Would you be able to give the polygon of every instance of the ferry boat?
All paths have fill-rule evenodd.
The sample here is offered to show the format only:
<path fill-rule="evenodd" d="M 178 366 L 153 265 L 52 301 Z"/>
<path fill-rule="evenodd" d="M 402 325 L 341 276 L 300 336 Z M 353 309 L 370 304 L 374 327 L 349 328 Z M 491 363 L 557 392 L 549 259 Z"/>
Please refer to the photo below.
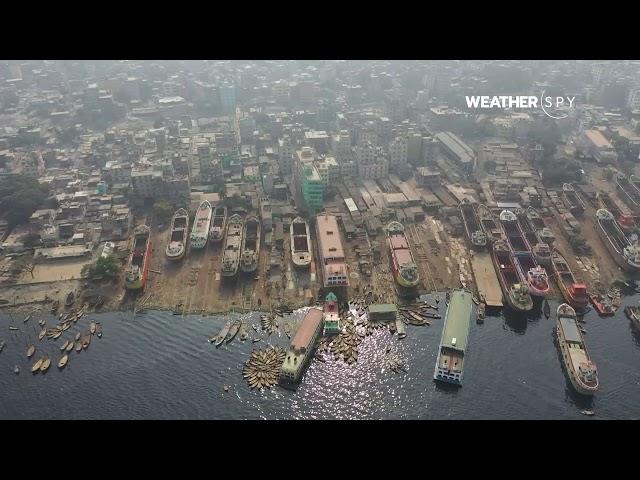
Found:
<path fill-rule="evenodd" d="M 221 242 L 223 238 L 226 225 L 227 217 L 227 206 L 217 205 L 212 214 L 212 220 L 211 225 L 209 231 L 209 240 L 215 243 Z"/>
<path fill-rule="evenodd" d="M 505 241 L 498 241 L 494 243 L 492 251 L 492 257 L 500 285 L 502 289 L 504 298 L 509 306 L 516 311 L 530 311 L 533 307 L 533 301 L 527 287 L 523 282 L 513 261 L 510 249 Z"/>
<path fill-rule="evenodd" d="M 295 389 L 299 383 L 309 362 L 313 357 L 315 344 L 320 336 L 323 329 L 323 311 L 313 306 L 306 314 L 301 322 L 295 335 L 292 340 L 280 370 L 279 382 L 284 388 Z"/>
<path fill-rule="evenodd" d="M 571 213 L 575 216 L 580 216 L 585 210 L 585 205 L 582 199 L 580 198 L 572 184 L 568 183 L 563 183 L 563 197 L 568 208 Z"/>
<path fill-rule="evenodd" d="M 308 222 L 300 217 L 296 217 L 292 222 L 290 228 L 291 254 L 293 263 L 297 267 L 308 267 L 311 262 L 311 246 L 309 228 Z"/>
<path fill-rule="evenodd" d="M 200 205 L 197 210 L 190 238 L 191 249 L 203 249 L 206 245 L 208 239 L 209 231 L 212 215 L 212 209 L 211 205 L 208 201 L 204 201 Z"/>
<path fill-rule="evenodd" d="M 509 245 L 514 254 L 521 252 L 530 252 L 531 250 L 530 246 L 523 233 L 515 213 L 509 210 L 503 210 L 500 214 L 499 218 L 505 233 Z"/>
<path fill-rule="evenodd" d="M 189 219 L 189 214 L 185 209 L 181 208 L 176 211 L 172 219 L 170 231 L 170 238 L 165 252 L 168 259 L 171 260 L 178 260 L 184 257 L 186 249 L 186 244 Z"/>
<path fill-rule="evenodd" d="M 554 249 L 552 253 L 552 267 L 556 281 L 564 298 L 568 304 L 577 309 L 584 309 L 588 304 L 589 300 L 586 285 L 577 281 L 566 260 L 558 250 Z"/>
<path fill-rule="evenodd" d="M 477 219 L 474 205 L 465 197 L 459 205 L 462 219 L 468 239 L 472 247 L 477 250 L 482 249 L 486 246 L 487 241 L 487 237 L 483 231 Z"/>
<path fill-rule="evenodd" d="M 464 362 L 468 341 L 472 310 L 472 294 L 468 290 L 457 289 L 450 292 L 450 298 L 445 317 L 434 375 L 434 380 L 461 386 L 462 382 Z"/>
<path fill-rule="evenodd" d="M 612 213 L 622 231 L 629 234 L 635 228 L 636 224 L 634 216 L 623 213 L 621 209 L 611 196 L 607 192 L 599 191 L 596 196 L 599 208 L 607 210 Z"/>
<path fill-rule="evenodd" d="M 323 335 L 339 334 L 341 330 L 341 322 L 339 312 L 339 308 L 337 296 L 333 292 L 329 292 L 325 299 L 323 311 Z"/>
<path fill-rule="evenodd" d="M 241 251 L 240 267 L 243 272 L 250 273 L 256 271 L 258 264 L 260 247 L 261 233 L 261 224 L 259 218 L 252 216 L 247 218 L 244 224 L 244 230 Z"/>
<path fill-rule="evenodd" d="M 134 242 L 132 250 L 130 254 L 125 272 L 125 288 L 131 290 L 143 289 L 147 280 L 149 267 L 151 260 L 151 252 L 150 229 L 147 225 L 139 225 L 134 231 Z"/>
<path fill-rule="evenodd" d="M 575 310 L 569 304 L 563 304 L 558 307 L 557 312 L 556 337 L 566 372 L 575 390 L 580 393 L 586 395 L 592 395 L 597 391 L 599 383 L 596 365 L 591 360 L 587 351 L 583 337 L 577 322 L 577 318 Z"/>
<path fill-rule="evenodd" d="M 234 214 L 229 219 L 227 226 L 227 231 L 223 253 L 221 273 L 225 277 L 232 277 L 237 274 L 240 260 L 240 256 L 243 234 L 243 225 L 244 223 L 240 215 Z"/>
<path fill-rule="evenodd" d="M 503 231 L 495 216 L 488 207 L 483 204 L 479 204 L 477 207 L 477 216 L 482 229 L 488 242 L 492 242 L 496 240 L 501 240 L 505 237 Z"/>
<path fill-rule="evenodd" d="M 621 200 L 627 204 L 636 214 L 640 213 L 640 191 L 630 181 L 625 175 L 619 173 L 616 176 L 616 186 Z"/>
<path fill-rule="evenodd" d="M 632 244 L 619 227 L 612 213 L 604 209 L 600 209 L 596 212 L 597 230 L 609 252 L 615 261 L 622 269 L 630 271 L 637 271 L 640 267 L 640 250 L 637 244 Z"/>
<path fill-rule="evenodd" d="M 419 276 L 418 267 L 414 260 L 409 243 L 406 237 L 404 227 L 401 223 L 395 221 L 388 224 L 387 229 L 387 241 L 391 258 L 391 263 L 392 271 L 395 281 L 401 286 L 407 288 L 413 288 L 419 283 Z"/>

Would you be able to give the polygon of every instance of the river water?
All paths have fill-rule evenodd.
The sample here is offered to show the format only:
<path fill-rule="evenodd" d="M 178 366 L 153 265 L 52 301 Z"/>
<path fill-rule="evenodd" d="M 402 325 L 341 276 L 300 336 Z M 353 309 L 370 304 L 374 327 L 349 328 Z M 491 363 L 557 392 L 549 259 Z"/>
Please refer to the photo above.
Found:
<path fill-rule="evenodd" d="M 51 327 L 57 319 L 47 313 L 23 323 L 23 318 L 0 313 L 0 339 L 7 343 L 0 355 L 0 419 L 636 419 L 640 418 L 640 334 L 634 331 L 621 308 L 615 317 L 599 318 L 593 310 L 585 316 L 586 341 L 591 356 L 598 366 L 601 384 L 599 392 L 591 400 L 574 393 L 566 379 L 553 339 L 556 302 L 551 302 L 552 316 L 548 320 L 539 312 L 526 317 L 488 316 L 481 326 L 472 321 L 463 385 L 460 389 L 443 388 L 432 381 L 443 320 L 434 320 L 430 327 L 407 326 L 408 337 L 403 340 L 379 330 L 361 343 L 358 363 L 350 365 L 331 359 L 325 363 L 313 361 L 296 393 L 276 387 L 265 391 L 250 390 L 240 372 L 252 349 L 268 344 L 287 346 L 289 341 L 285 334 L 257 334 L 249 327 L 249 336 L 265 338 L 259 343 L 234 341 L 217 349 L 206 338 L 217 333 L 229 316 L 175 316 L 168 312 L 150 311 L 133 317 L 131 312 L 88 314 L 57 340 L 37 340 L 38 318 L 46 317 Z M 88 349 L 80 353 L 72 352 L 67 368 L 58 371 L 59 347 L 79 330 L 87 331 L 90 320 L 101 321 L 105 330 L 102 338 L 94 337 Z M 394 373 L 387 368 L 387 347 L 407 363 L 407 372 Z M 46 374 L 30 374 L 30 366 L 45 353 L 52 358 L 52 366 Z M 235 316 L 259 325 L 259 312 Z M 38 349 L 32 360 L 26 357 L 27 345 L 34 343 Z M 638 303 L 635 297 L 623 297 L 623 305 Z M 582 409 L 593 409 L 595 417 L 580 415 Z M 10 323 L 21 331 L 9 331 Z M 14 375 L 15 364 L 22 370 Z M 439 304 L 444 315 L 444 300 Z"/>

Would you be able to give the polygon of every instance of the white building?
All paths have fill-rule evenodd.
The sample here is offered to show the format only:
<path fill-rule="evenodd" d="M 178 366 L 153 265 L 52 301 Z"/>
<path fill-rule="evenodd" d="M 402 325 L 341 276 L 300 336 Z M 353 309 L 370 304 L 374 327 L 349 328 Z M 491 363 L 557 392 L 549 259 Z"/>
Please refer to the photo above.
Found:
<path fill-rule="evenodd" d="M 403 136 L 399 136 L 390 142 L 388 147 L 389 155 L 389 164 L 390 168 L 394 168 L 402 164 L 407 164 L 407 152 L 408 142 L 407 138 Z"/>

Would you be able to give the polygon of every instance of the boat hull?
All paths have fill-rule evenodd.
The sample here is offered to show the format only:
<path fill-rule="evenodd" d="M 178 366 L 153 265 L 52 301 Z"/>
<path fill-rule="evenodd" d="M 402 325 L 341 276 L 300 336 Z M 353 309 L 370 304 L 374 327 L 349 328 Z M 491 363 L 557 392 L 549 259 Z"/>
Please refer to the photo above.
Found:
<path fill-rule="evenodd" d="M 244 273 L 252 273 L 256 271 L 258 264 L 260 251 L 261 231 L 261 222 L 255 217 L 250 217 L 245 221 L 240 266 L 240 270 Z"/>
<path fill-rule="evenodd" d="M 239 268 L 241 247 L 244 230 L 244 226 L 241 217 L 237 215 L 233 215 L 228 222 L 222 261 L 221 275 L 226 278 L 234 277 L 238 272 Z"/>
<path fill-rule="evenodd" d="M 213 243 L 220 243 L 224 237 L 224 233 L 226 228 L 227 220 L 227 208 L 222 206 L 217 206 L 212 215 L 211 228 L 209 232 L 209 240 Z"/>
<path fill-rule="evenodd" d="M 191 248 L 197 250 L 204 249 L 207 243 L 209 235 L 209 230 L 213 212 L 211 205 L 208 201 L 202 202 L 197 210 L 190 237 L 190 242 Z"/>
<path fill-rule="evenodd" d="M 606 230 L 604 224 L 598 219 L 596 220 L 597 226 L 597 230 L 602 241 L 617 265 L 624 270 L 629 272 L 638 271 L 639 267 L 630 264 L 619 250 L 614 244 L 614 241 Z M 618 228 L 614 223 L 613 227 Z M 620 232 L 622 234 L 621 229 Z"/>
<path fill-rule="evenodd" d="M 150 239 L 150 232 L 147 227 L 146 233 L 142 234 L 146 236 L 146 244 L 143 255 L 142 264 L 139 268 L 139 274 L 133 279 L 129 280 L 127 273 L 125 279 L 125 288 L 128 290 L 139 290 L 145 287 L 148 276 L 148 272 L 151 261 L 152 243 Z M 136 251 L 132 251 L 130 255 L 127 269 L 131 268 Z M 135 242 L 134 247 L 135 249 Z"/>
<path fill-rule="evenodd" d="M 504 276 L 504 274 L 499 257 L 496 253 L 495 246 L 491 256 L 502 291 L 504 299 L 509 307 L 516 311 L 523 312 L 529 311 L 533 308 L 533 304 L 532 300 L 525 302 L 520 302 L 515 299 L 513 294 L 511 285 Z M 507 258 L 505 256 L 505 261 L 509 263 L 511 268 L 513 269 L 512 274 L 517 277 L 519 277 L 516 267 L 511 257 Z"/>
<path fill-rule="evenodd" d="M 306 268 L 310 266 L 311 260 L 311 246 L 308 222 L 298 216 L 292 221 L 290 228 L 290 242 L 292 263 L 298 268 Z M 298 227 L 303 224 L 304 226 L 302 233 Z"/>

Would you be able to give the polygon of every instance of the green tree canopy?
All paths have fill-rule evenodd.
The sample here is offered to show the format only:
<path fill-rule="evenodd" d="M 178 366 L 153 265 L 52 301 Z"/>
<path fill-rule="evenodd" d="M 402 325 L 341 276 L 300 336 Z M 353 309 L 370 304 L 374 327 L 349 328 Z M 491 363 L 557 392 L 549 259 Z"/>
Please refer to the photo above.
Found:
<path fill-rule="evenodd" d="M 153 210 L 154 214 L 159 221 L 165 221 L 171 218 L 174 212 L 173 208 L 164 200 L 160 200 L 155 202 L 153 206 Z"/>
<path fill-rule="evenodd" d="M 99 276 L 113 278 L 117 276 L 120 270 L 120 264 L 117 258 L 112 255 L 105 257 L 100 257 L 95 263 L 86 265 L 82 268 L 82 273 L 84 276 L 95 277 Z"/>
<path fill-rule="evenodd" d="M 48 186 L 40 184 L 36 179 L 20 175 L 0 180 L 0 213 L 8 222 L 11 227 L 27 221 L 34 211 L 41 207 L 48 196 L 49 191 Z"/>

